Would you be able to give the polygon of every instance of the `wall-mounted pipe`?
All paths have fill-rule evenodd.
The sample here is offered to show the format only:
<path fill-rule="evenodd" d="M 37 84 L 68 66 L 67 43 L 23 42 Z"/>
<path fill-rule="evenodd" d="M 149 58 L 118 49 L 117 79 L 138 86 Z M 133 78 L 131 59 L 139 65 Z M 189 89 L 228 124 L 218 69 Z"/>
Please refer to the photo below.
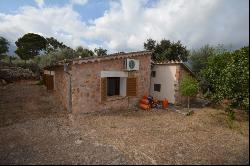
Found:
<path fill-rule="evenodd" d="M 70 65 L 65 63 L 64 66 L 64 72 L 69 76 L 68 89 L 68 112 L 72 112 L 72 78 L 71 80 L 72 75 L 71 74 L 68 70 L 68 65 Z"/>

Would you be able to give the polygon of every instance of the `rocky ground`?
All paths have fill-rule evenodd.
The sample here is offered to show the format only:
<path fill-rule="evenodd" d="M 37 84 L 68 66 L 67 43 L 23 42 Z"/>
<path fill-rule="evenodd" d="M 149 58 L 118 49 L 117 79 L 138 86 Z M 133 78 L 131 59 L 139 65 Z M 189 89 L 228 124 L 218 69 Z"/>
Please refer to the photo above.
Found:
<path fill-rule="evenodd" d="M 34 81 L 24 81 L 0 86 L 0 164 L 249 164 L 249 124 L 248 115 L 240 112 L 236 113 L 236 120 L 233 122 L 229 121 L 226 115 L 223 111 L 210 108 L 195 108 L 193 114 L 186 116 L 177 112 L 168 110 L 148 111 L 140 111 L 124 110 L 78 115 L 68 114 L 54 99 L 51 93 L 47 92 L 45 87 L 36 85 Z"/>

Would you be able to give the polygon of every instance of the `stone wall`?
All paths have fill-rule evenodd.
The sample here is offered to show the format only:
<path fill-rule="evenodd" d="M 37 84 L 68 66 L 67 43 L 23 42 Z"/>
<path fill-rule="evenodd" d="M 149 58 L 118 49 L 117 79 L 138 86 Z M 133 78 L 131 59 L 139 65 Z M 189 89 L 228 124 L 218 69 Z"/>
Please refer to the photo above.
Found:
<path fill-rule="evenodd" d="M 140 56 L 133 57 L 133 59 L 138 59 L 140 64 L 138 71 L 133 71 L 129 72 L 128 77 L 137 77 L 137 96 L 133 97 L 127 97 L 117 96 L 107 97 L 107 100 L 105 102 L 101 102 L 101 71 L 124 71 L 123 63 L 125 59 L 108 60 L 97 62 L 91 62 L 84 64 L 76 64 L 72 65 L 71 69 L 72 77 L 72 113 L 83 113 L 100 111 L 114 109 L 127 109 L 133 107 L 138 106 L 138 100 L 142 98 L 143 95 L 149 95 L 150 79 L 150 71 L 151 73 L 150 63 L 151 57 L 148 55 L 142 55 Z M 63 69 L 57 69 L 55 72 L 55 94 L 61 102 L 66 109 L 68 104 L 67 101 L 68 95 L 67 91 L 68 83 L 68 77 L 63 71 Z"/>
<path fill-rule="evenodd" d="M 11 82 L 28 79 L 36 79 L 40 78 L 31 71 L 32 70 L 22 68 L 20 67 L 15 67 L 3 66 L 1 67 L 0 68 L 0 79 L 2 79 L 6 81 L 7 82 Z"/>
<path fill-rule="evenodd" d="M 68 100 L 69 94 L 68 96 L 69 84 L 69 77 L 63 70 L 63 68 L 57 68 L 55 71 L 54 78 L 55 76 L 54 80 L 55 78 L 54 90 L 53 92 L 55 96 L 59 101 L 65 109 L 68 109 Z"/>

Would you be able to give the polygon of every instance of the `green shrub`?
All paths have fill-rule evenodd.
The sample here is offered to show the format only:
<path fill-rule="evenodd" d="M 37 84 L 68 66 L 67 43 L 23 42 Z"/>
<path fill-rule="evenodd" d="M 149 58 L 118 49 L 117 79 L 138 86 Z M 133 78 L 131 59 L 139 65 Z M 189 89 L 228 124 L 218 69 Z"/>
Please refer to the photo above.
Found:
<path fill-rule="evenodd" d="M 44 81 L 43 80 L 39 80 L 36 84 L 37 85 L 44 85 Z"/>
<path fill-rule="evenodd" d="M 72 49 L 64 48 L 66 49 L 61 49 L 54 51 L 49 52 L 39 56 L 36 56 L 33 60 L 40 68 L 41 69 L 45 67 L 46 66 L 52 65 L 56 63 L 56 62 L 61 60 L 68 59 L 76 58 L 77 56 L 73 50 Z"/>
<path fill-rule="evenodd" d="M 247 110 L 249 109 L 249 51 L 249 47 L 244 47 L 240 49 L 233 52 L 223 52 L 213 56 L 209 58 L 207 66 L 204 70 L 202 70 L 201 74 L 204 79 L 208 81 L 209 85 L 209 98 L 215 102 L 219 102 L 225 99 L 230 100 L 232 108 L 239 108 Z"/>
<path fill-rule="evenodd" d="M 198 83 L 196 79 L 188 75 L 184 75 L 183 79 L 181 80 L 180 87 L 180 91 L 181 95 L 186 96 L 188 97 L 188 110 L 189 108 L 189 97 L 193 96 L 194 96 L 198 93 L 198 89 L 199 89 Z"/>

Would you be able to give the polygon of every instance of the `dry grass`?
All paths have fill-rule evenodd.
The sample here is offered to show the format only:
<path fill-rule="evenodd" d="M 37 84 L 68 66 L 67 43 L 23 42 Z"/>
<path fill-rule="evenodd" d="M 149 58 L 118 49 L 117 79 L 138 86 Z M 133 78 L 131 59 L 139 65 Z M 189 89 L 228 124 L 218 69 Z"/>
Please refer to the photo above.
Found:
<path fill-rule="evenodd" d="M 193 115 L 189 116 L 184 116 L 175 112 L 157 111 L 159 112 L 127 112 L 126 110 L 115 112 L 111 112 L 101 115 L 88 115 L 75 117 L 75 125 L 81 132 L 82 137 L 86 136 L 86 134 L 91 128 L 90 138 L 103 144 L 108 144 L 115 147 L 134 160 L 136 164 L 216 164 L 248 163 L 248 150 L 249 144 L 248 139 L 249 135 L 248 128 L 248 122 L 247 115 L 240 115 L 238 116 L 244 119 L 234 121 L 233 128 L 229 127 L 226 114 L 223 111 L 207 108 L 203 109 L 195 109 Z"/>
<path fill-rule="evenodd" d="M 80 115 L 66 114 L 62 112 L 60 108 L 56 107 L 56 103 L 51 102 L 52 96 L 46 92 L 44 88 L 37 85 L 24 83 L 9 85 L 8 89 L 1 89 L 0 100 L 1 117 L 0 136 L 0 164 L 73 164 L 185 164 L 249 164 L 249 126 L 248 115 L 240 112 L 236 112 L 236 120 L 232 123 L 229 122 L 225 111 L 210 108 L 194 109 L 194 114 L 187 116 L 171 111 L 166 111 L 162 110 L 153 112 L 124 110 L 95 113 Z"/>

